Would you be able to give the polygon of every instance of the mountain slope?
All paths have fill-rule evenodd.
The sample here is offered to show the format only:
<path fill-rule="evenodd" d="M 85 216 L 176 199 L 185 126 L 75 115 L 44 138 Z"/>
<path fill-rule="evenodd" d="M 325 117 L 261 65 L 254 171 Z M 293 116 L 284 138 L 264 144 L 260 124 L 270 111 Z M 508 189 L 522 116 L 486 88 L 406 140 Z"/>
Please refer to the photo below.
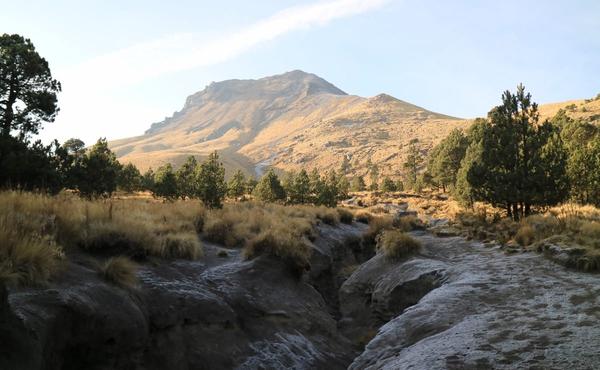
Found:
<path fill-rule="evenodd" d="M 382 174 L 399 175 L 407 142 L 416 136 L 426 151 L 455 127 L 463 128 L 469 125 L 467 121 L 432 112 L 384 94 L 371 98 L 349 95 L 318 76 L 300 71 L 294 71 L 256 80 L 232 80 L 213 83 L 203 90 L 188 97 L 182 110 L 161 122 L 153 124 L 144 135 L 110 142 L 121 161 L 134 163 L 142 169 L 158 166 L 167 162 L 178 164 L 189 155 L 205 156 L 213 150 L 218 150 L 228 169 L 241 168 L 250 174 L 269 165 L 285 170 L 317 167 L 322 170 L 338 167 L 344 155 L 350 158 L 356 174 L 364 174 L 367 160 L 382 164 Z"/>

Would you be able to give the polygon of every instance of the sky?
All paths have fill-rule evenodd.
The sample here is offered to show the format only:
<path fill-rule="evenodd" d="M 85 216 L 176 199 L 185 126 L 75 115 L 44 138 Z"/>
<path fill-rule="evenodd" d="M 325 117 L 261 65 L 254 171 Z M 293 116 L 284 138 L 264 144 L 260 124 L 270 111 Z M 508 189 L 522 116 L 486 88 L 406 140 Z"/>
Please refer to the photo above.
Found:
<path fill-rule="evenodd" d="M 90 144 L 100 137 L 115 139 L 143 134 L 150 125 L 181 109 L 187 97 L 214 81 L 263 77 L 297 69 L 317 74 L 348 93 L 367 97 L 385 93 L 436 112 L 467 118 L 482 116 L 500 101 L 501 92 L 523 82 L 538 103 L 544 103 L 593 97 L 600 91 L 600 0 L 551 1 L 523 0 L 484 1 L 480 0 L 254 0 L 187 1 L 133 0 L 124 1 L 98 0 L 13 1 L 0 0 L 0 32 L 21 34 L 31 39 L 40 54 L 48 60 L 54 77 L 61 81 L 63 90 L 59 96 L 60 111 L 55 122 L 47 124 L 39 137 L 46 142 L 77 137 Z"/>

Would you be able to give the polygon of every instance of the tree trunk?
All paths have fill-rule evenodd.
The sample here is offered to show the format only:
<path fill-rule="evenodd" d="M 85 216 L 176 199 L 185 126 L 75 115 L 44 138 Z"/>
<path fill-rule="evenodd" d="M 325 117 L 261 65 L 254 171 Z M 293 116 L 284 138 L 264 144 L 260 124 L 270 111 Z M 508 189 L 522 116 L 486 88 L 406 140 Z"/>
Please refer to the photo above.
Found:
<path fill-rule="evenodd" d="M 513 209 L 513 219 L 514 221 L 518 221 L 519 219 L 519 212 L 518 205 L 519 204 L 515 203 L 512 205 Z"/>

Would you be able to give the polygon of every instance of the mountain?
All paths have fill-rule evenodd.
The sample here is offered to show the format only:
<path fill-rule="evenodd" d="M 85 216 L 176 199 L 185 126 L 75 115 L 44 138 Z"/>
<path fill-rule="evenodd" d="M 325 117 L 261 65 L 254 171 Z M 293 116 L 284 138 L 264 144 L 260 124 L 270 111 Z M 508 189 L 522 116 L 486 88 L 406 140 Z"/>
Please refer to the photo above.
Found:
<path fill-rule="evenodd" d="M 229 170 L 240 168 L 249 174 L 261 174 L 265 167 L 272 166 L 282 170 L 293 170 L 316 167 L 322 170 L 338 168 L 344 156 L 350 159 L 354 174 L 365 174 L 367 160 L 380 164 L 382 175 L 399 175 L 409 140 L 418 138 L 424 151 L 432 147 L 453 129 L 467 127 L 470 121 L 435 113 L 385 94 L 369 98 L 350 95 L 316 75 L 298 70 L 256 80 L 230 80 L 211 84 L 203 90 L 188 97 L 182 109 L 163 121 L 151 125 L 144 135 L 110 142 L 120 161 L 133 163 L 143 170 L 169 162 L 179 164 L 189 155 L 204 156 L 217 149 Z"/>

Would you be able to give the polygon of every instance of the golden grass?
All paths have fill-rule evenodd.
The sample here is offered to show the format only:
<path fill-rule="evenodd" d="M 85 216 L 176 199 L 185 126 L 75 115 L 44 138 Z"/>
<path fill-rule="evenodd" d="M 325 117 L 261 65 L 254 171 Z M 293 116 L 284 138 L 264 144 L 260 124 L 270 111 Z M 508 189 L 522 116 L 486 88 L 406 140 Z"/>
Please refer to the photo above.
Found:
<path fill-rule="evenodd" d="M 483 240 L 495 240 L 503 244 L 513 241 L 526 249 L 546 252 L 551 244 L 567 250 L 577 252 L 569 252 L 569 259 L 564 263 L 568 266 L 584 271 L 600 271 L 600 209 L 589 205 L 584 206 L 568 203 L 560 206 L 551 208 L 544 213 L 531 215 L 518 222 L 502 217 L 490 208 L 480 207 L 477 212 L 464 211 L 457 214 L 455 223 L 467 237 Z"/>
<path fill-rule="evenodd" d="M 131 198 L 94 201 L 83 200 L 66 192 L 52 197 L 38 194 L 9 191 L 0 193 L 0 214 L 19 221 L 18 224 L 2 228 L 15 228 L 23 235 L 37 236 L 48 239 L 64 249 L 78 247 L 91 252 L 114 254 L 128 254 L 134 257 L 154 256 L 166 258 L 198 258 L 201 254 L 201 244 L 196 236 L 196 231 L 204 216 L 204 210 L 199 202 L 183 201 L 168 203 L 160 203 L 152 200 Z"/>
<path fill-rule="evenodd" d="M 520 245 L 522 246 L 526 246 L 530 245 L 535 241 L 536 237 L 535 231 L 530 225 L 524 224 L 526 225 L 521 226 L 514 237 L 515 241 Z"/>
<path fill-rule="evenodd" d="M 311 251 L 308 242 L 316 237 L 316 228 L 319 223 L 330 225 L 337 225 L 342 218 L 349 219 L 342 211 L 325 207 L 317 207 L 301 205 L 287 206 L 270 203 L 242 202 L 225 204 L 222 209 L 211 210 L 206 213 L 202 235 L 207 240 L 230 248 L 243 247 L 243 256 L 249 260 L 263 254 L 271 255 L 284 261 L 294 273 L 299 273 L 308 267 Z"/>
<path fill-rule="evenodd" d="M 204 211 L 199 202 L 186 202 L 162 203 L 149 199 L 130 198 L 92 201 L 84 200 L 66 192 L 55 196 L 13 191 L 3 191 L 0 196 L 0 279 L 22 285 L 42 284 L 58 271 L 65 252 L 77 248 L 104 255 L 128 255 L 135 258 L 154 256 L 162 258 L 179 258 L 196 259 L 202 255 L 202 248 L 196 231 L 203 221 Z"/>
<path fill-rule="evenodd" d="M 390 230 L 394 228 L 393 221 L 392 217 L 388 215 L 384 216 L 374 216 L 370 219 L 368 228 L 363 235 L 363 242 L 367 245 L 375 245 L 377 240 L 377 236 L 384 230 Z"/>
<path fill-rule="evenodd" d="M 138 281 L 136 273 L 137 271 L 137 265 L 127 257 L 121 256 L 109 258 L 100 268 L 100 275 L 106 280 L 114 284 L 124 287 L 132 287 L 136 285 Z"/>
<path fill-rule="evenodd" d="M 229 247 L 242 247 L 250 240 L 262 233 L 275 230 L 284 234 L 290 234 L 314 238 L 315 228 L 319 220 L 329 223 L 333 219 L 327 219 L 326 214 L 335 213 L 335 210 L 305 206 L 288 206 L 250 202 L 243 202 L 239 203 L 228 203 L 221 209 L 207 211 L 202 235 L 206 240 Z"/>
<path fill-rule="evenodd" d="M 396 260 L 404 258 L 419 252 L 422 246 L 420 242 L 403 232 L 396 230 L 385 230 L 377 237 L 377 249 L 382 251 L 387 259 Z"/>
<path fill-rule="evenodd" d="M 269 255 L 283 260 L 294 274 L 298 276 L 309 267 L 309 261 L 311 254 L 311 248 L 302 237 L 290 232 L 284 233 L 273 230 L 261 232 L 261 233 L 248 240 L 242 253 L 246 259 L 251 259 L 263 254 Z"/>
<path fill-rule="evenodd" d="M 25 235 L 14 227 L 16 223 L 9 221 L 4 215 L 0 217 L 0 239 L 2 246 L 0 249 L 0 283 L 5 283 L 19 285 L 39 285 L 44 283 L 50 279 L 59 269 L 63 263 L 64 257 L 61 248 L 48 238 Z"/>

